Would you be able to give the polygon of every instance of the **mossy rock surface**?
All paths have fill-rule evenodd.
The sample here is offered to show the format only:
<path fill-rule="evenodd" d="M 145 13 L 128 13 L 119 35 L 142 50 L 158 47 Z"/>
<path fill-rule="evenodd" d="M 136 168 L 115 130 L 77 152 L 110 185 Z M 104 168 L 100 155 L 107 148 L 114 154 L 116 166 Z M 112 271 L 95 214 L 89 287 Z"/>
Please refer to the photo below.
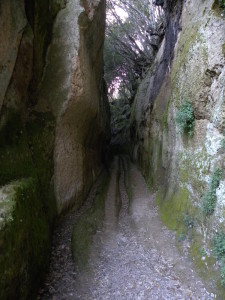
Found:
<path fill-rule="evenodd" d="M 156 201 L 159 208 L 159 214 L 162 221 L 169 229 L 176 231 L 177 239 L 178 243 L 177 244 L 178 248 L 182 247 L 181 241 L 182 242 L 187 239 L 189 244 L 188 252 L 191 259 L 192 260 L 196 270 L 207 285 L 208 289 L 212 292 L 216 292 L 219 299 L 223 299 L 224 289 L 220 283 L 220 275 L 215 267 L 216 261 L 209 249 L 212 247 L 210 239 L 206 241 L 201 233 L 203 219 L 199 208 L 194 206 L 189 198 L 189 193 L 186 189 L 180 188 L 175 194 L 169 196 L 161 191 L 158 191 Z M 207 252 L 202 250 L 208 248 Z"/>
<path fill-rule="evenodd" d="M 16 189 L 18 189 L 22 183 L 22 181 L 15 181 L 8 185 L 4 186 L 1 188 L 0 189 L 0 230 L 5 227 L 3 226 L 12 220 L 12 216 L 13 210 L 15 206 L 15 199 Z"/>
<path fill-rule="evenodd" d="M 1 217 L 0 224 L 0 299 L 32 299 L 34 296 L 43 275 L 49 262 L 49 257 L 51 241 L 51 231 L 56 210 L 52 180 L 53 170 L 53 155 L 55 122 L 51 114 L 36 113 L 31 115 L 28 122 L 24 123 L 19 115 L 11 112 L 5 115 L 5 124 L 2 123 L 0 130 L 0 164 L 1 168 L 0 179 L 1 194 L 0 192 L 0 208 Z"/>
<path fill-rule="evenodd" d="M 28 177 L 38 178 L 40 185 L 40 189 L 43 194 L 43 197 L 47 199 L 45 204 L 50 203 L 54 211 L 54 206 L 53 185 L 51 181 L 53 174 L 54 163 L 53 160 L 54 142 L 55 134 L 55 121 L 51 113 L 33 113 L 30 117 L 29 121 L 25 124 L 23 123 L 21 118 L 18 114 L 12 113 L 8 113 L 6 117 L 7 120 L 6 125 L 3 125 L 0 130 L 0 138 L 1 142 L 0 149 L 0 166 L 1 170 L 0 175 L 0 187 L 13 181 Z"/>
<path fill-rule="evenodd" d="M 9 193 L 9 200 L 12 204 L 9 218 L 5 222 L 0 231 L 0 291 L 0 299 L 32 299 L 37 289 L 43 274 L 47 267 L 50 250 L 50 231 L 47 213 L 41 199 L 38 181 L 34 178 L 28 178 L 16 183 L 12 183 L 13 193 Z"/>
<path fill-rule="evenodd" d="M 189 199 L 189 194 L 187 190 L 185 189 L 179 189 L 172 197 L 171 199 L 164 199 L 163 194 L 161 191 L 158 192 L 156 201 L 158 206 L 159 206 L 159 214 L 164 224 L 166 224 L 168 228 L 172 230 L 176 230 L 178 235 L 182 233 L 185 233 L 186 229 L 185 221 L 184 220 L 185 216 L 190 216 L 190 218 L 195 219 L 195 218 L 197 214 L 197 208 L 195 208 Z"/>

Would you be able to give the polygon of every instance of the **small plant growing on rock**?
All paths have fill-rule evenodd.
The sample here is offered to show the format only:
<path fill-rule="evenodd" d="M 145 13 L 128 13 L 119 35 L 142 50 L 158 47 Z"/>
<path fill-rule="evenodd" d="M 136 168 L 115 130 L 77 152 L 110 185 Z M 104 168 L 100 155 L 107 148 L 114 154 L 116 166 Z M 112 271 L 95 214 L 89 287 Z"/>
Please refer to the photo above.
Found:
<path fill-rule="evenodd" d="M 186 228 L 189 229 L 193 228 L 194 226 L 194 220 L 189 214 L 185 214 L 183 217 L 183 221 Z"/>
<path fill-rule="evenodd" d="M 208 256 L 207 255 L 206 251 L 204 247 L 201 247 L 200 252 L 202 257 Z"/>
<path fill-rule="evenodd" d="M 225 263 L 223 262 L 220 269 L 221 280 L 221 284 L 224 288 L 225 286 Z"/>
<path fill-rule="evenodd" d="M 182 103 L 178 110 L 178 111 L 176 115 L 176 122 L 178 125 L 180 129 L 181 133 L 187 133 L 190 135 L 188 136 L 193 136 L 194 131 L 195 119 L 194 114 L 194 110 L 191 103 L 187 101 L 186 101 Z"/>
<path fill-rule="evenodd" d="M 180 233 L 177 239 L 178 239 L 178 242 L 182 242 L 185 241 L 186 237 L 187 236 L 183 233 Z"/>
<path fill-rule="evenodd" d="M 205 216 L 209 216 L 213 214 L 215 209 L 217 198 L 216 193 L 216 189 L 218 188 L 220 181 L 222 177 L 222 170 L 219 168 L 217 168 L 215 172 L 213 174 L 211 180 L 210 186 L 209 188 L 203 196 L 202 205 L 202 209 L 203 213 Z"/>
<path fill-rule="evenodd" d="M 221 232 L 216 233 L 213 238 L 213 253 L 214 255 L 217 260 L 221 260 L 221 259 L 225 258 L 225 233 Z"/>
<path fill-rule="evenodd" d="M 225 287 L 225 233 L 221 232 L 219 232 L 215 234 L 213 238 L 213 253 L 215 257 L 220 263 L 221 284 L 221 285 Z"/>

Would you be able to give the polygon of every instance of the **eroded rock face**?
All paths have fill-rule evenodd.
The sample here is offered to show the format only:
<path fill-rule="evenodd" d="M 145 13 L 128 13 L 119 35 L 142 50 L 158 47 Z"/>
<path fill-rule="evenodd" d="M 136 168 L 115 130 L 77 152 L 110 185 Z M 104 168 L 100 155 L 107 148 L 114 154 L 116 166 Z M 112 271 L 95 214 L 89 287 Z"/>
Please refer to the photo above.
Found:
<path fill-rule="evenodd" d="M 55 159 L 55 188 L 58 206 L 58 210 L 61 211 L 74 204 L 79 206 L 89 190 L 99 171 L 101 153 L 104 142 L 100 141 L 109 137 L 109 112 L 105 95 L 104 84 L 102 79 L 103 69 L 103 63 L 102 54 L 104 38 L 105 19 L 104 17 L 105 5 L 104 1 L 84 2 L 82 7 L 78 1 L 69 1 L 66 7 L 58 13 L 54 25 L 52 42 L 48 50 L 47 61 L 43 82 L 40 88 L 39 95 L 38 109 L 43 110 L 51 110 L 56 118 L 56 138 L 54 155 Z"/>
<path fill-rule="evenodd" d="M 94 1 L 62 0 L 47 0 L 19 1 L 9 0 L 0 2 L 0 36 L 1 40 L 0 51 L 0 186 L 5 196 L 0 198 L 0 218 L 1 222 L 0 235 L 0 299 L 25 299 L 35 293 L 40 278 L 48 263 L 52 224 L 56 215 L 72 206 L 79 207 L 83 202 L 91 186 L 101 169 L 103 150 L 109 138 L 109 110 L 103 78 L 103 51 L 105 20 L 105 1 Z M 4 220 L 4 215 L 11 216 Z"/>
<path fill-rule="evenodd" d="M 140 85 L 133 109 L 132 135 L 131 140 L 136 140 L 133 144 L 133 156 L 140 164 L 151 186 L 160 190 L 158 194 L 162 218 L 170 228 L 186 232 L 183 219 L 186 215 L 196 220 L 196 230 L 200 236 L 196 239 L 199 250 L 202 246 L 209 250 L 209 245 L 215 232 L 225 228 L 225 217 L 224 210 L 225 206 L 224 189 L 225 176 L 224 172 L 225 160 L 224 140 L 225 118 L 225 59 L 224 55 L 225 35 L 225 22 L 223 12 L 217 1 L 196 1 L 187 1 L 183 3 L 182 14 L 179 15 L 180 0 L 176 4 L 169 14 L 170 23 L 154 64 L 147 76 Z M 190 102 L 194 110 L 195 126 L 193 137 L 181 133 L 176 118 L 179 107 L 186 101 Z M 223 171 L 222 178 L 216 190 L 217 199 L 214 212 L 206 217 L 202 212 L 202 203 L 204 194 L 210 187 L 210 182 L 217 168 Z M 159 82 L 162 78 L 161 69 L 167 57 L 167 68 L 163 68 L 163 81 Z M 171 47 L 171 40 L 167 39 L 172 33 L 174 42 Z M 196 256 L 198 251 L 192 251 Z M 208 269 L 203 267 L 203 273 Z M 196 260 L 201 260 L 201 255 Z"/>
<path fill-rule="evenodd" d="M 107 138 L 109 131 L 109 127 L 107 117 L 109 118 L 108 108 L 106 103 L 104 85 L 102 77 L 103 71 L 103 58 L 104 26 L 105 22 L 104 17 L 104 13 L 105 7 L 103 2 L 96 1 L 95 3 L 91 3 L 90 9 L 86 8 L 87 12 L 84 12 L 79 15 L 79 47 L 75 46 L 78 50 L 78 54 L 73 57 L 73 69 L 71 75 L 71 83 L 68 90 L 66 102 L 61 105 L 57 120 L 55 158 L 55 183 L 57 200 L 59 211 L 72 204 L 80 205 L 90 189 L 91 185 L 98 175 L 99 170 L 103 144 L 101 140 Z M 60 157 L 64 157 L 63 161 Z"/>

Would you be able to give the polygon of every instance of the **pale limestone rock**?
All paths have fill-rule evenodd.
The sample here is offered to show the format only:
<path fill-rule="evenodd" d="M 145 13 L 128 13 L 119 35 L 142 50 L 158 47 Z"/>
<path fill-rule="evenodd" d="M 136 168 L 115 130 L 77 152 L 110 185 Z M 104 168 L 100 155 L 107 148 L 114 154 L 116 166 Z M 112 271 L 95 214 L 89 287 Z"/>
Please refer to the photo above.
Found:
<path fill-rule="evenodd" d="M 105 1 L 83 1 L 73 0 L 63 1 L 51 1 L 51 10 L 59 10 L 54 21 L 51 42 L 48 47 L 43 74 L 41 80 L 35 88 L 35 100 L 36 104 L 33 110 L 39 113 L 45 112 L 52 113 L 56 120 L 56 130 L 54 156 L 55 162 L 54 181 L 58 208 L 59 212 L 72 205 L 80 206 L 101 168 L 102 146 L 109 137 L 109 112 L 103 80 L 103 51 L 105 20 Z M 0 74 L 5 79 L 0 82 L 5 87 L 0 88 L 0 107 L 3 103 L 9 110 L 22 111 L 22 115 L 26 116 L 26 104 L 29 100 L 28 91 L 30 82 L 33 75 L 33 37 L 31 28 L 28 26 L 24 29 L 27 24 L 23 1 L 15 3 L 3 1 L 2 7 L 5 14 L 2 22 L 7 22 L 9 29 L 2 30 L 2 39 L 7 41 L 1 44 L 0 53 L 0 66 L 4 64 L 4 60 L 10 63 Z M 18 18 L 18 25 L 13 27 L 10 9 L 16 11 L 14 18 Z M 0 121 L 4 125 L 6 121 L 4 117 Z M 13 51 L 4 51 L 7 47 Z"/>
<path fill-rule="evenodd" d="M 224 138 L 225 114 L 225 59 L 224 55 L 225 35 L 225 20 L 219 14 L 214 1 L 210 0 L 204 1 L 198 1 L 186 1 L 183 6 L 181 17 L 177 23 L 171 27 L 175 32 L 178 25 L 183 29 L 177 34 L 177 40 L 174 46 L 174 55 L 166 70 L 166 74 L 159 91 L 155 96 L 155 84 L 160 72 L 161 66 L 169 54 L 166 56 L 171 33 L 166 32 L 166 36 L 158 52 L 154 65 L 139 86 L 133 111 L 132 125 L 135 129 L 133 147 L 134 158 L 138 160 L 143 170 L 155 187 L 162 187 L 166 199 L 172 198 L 175 191 L 181 188 L 187 190 L 193 206 L 201 207 L 202 196 L 209 186 L 212 175 L 216 168 L 224 169 L 225 155 L 221 145 Z M 184 100 L 191 102 L 194 108 L 195 119 L 195 130 L 193 138 L 186 138 L 181 134 L 175 119 L 178 108 Z M 220 199 L 218 203 L 225 203 L 223 184 L 217 192 Z M 208 233 L 220 223 L 216 213 L 214 220 L 210 223 Z M 149 105 L 153 105 L 152 113 L 148 109 Z M 174 15 L 170 17 L 170 22 L 174 21 Z"/>
<path fill-rule="evenodd" d="M 54 176 L 58 210 L 61 211 L 74 204 L 78 207 L 82 202 L 89 190 L 99 171 L 100 165 L 100 156 L 102 141 L 98 139 L 101 135 L 106 137 L 109 133 L 106 117 L 107 113 L 107 106 L 104 102 L 103 79 L 103 63 L 102 56 L 104 36 L 104 30 L 105 22 L 103 17 L 105 6 L 104 1 L 91 1 L 84 3 L 84 9 L 80 6 L 78 1 L 70 0 L 67 4 L 65 9 L 59 12 L 54 25 L 53 34 L 53 39 L 48 51 L 47 62 L 42 85 L 40 89 L 40 100 L 37 107 L 41 110 L 47 109 L 46 105 L 51 108 L 57 120 L 56 131 L 55 152 L 54 156 L 55 160 L 55 172 Z"/>

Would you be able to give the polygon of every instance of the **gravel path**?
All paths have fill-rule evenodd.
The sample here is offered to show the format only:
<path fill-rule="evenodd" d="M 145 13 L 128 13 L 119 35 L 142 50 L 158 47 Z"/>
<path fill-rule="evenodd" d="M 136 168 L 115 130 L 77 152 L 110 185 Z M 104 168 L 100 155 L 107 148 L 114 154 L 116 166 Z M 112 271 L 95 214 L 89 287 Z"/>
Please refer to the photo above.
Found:
<path fill-rule="evenodd" d="M 103 229 L 97 232 L 94 238 L 89 260 L 88 267 L 82 270 L 74 270 L 70 250 L 70 240 L 72 228 L 74 221 L 82 212 L 70 214 L 56 231 L 56 238 L 54 242 L 52 261 L 50 272 L 45 285 L 40 292 L 38 299 L 63 299 L 104 300 L 108 299 L 113 300 L 127 299 L 136 300 L 141 299 L 145 300 L 168 299 L 213 299 L 206 290 L 202 282 L 192 268 L 191 262 L 177 251 L 175 244 L 175 234 L 164 227 L 159 219 L 157 209 L 154 202 L 154 196 L 150 195 L 143 177 L 136 167 L 124 158 L 116 158 L 113 166 L 105 204 L 105 219 Z M 133 200 L 129 201 L 126 186 L 130 186 Z M 116 205 L 121 202 L 121 208 L 119 214 Z M 121 175 L 117 181 L 118 170 Z M 88 200 L 89 206 L 92 200 Z"/>

